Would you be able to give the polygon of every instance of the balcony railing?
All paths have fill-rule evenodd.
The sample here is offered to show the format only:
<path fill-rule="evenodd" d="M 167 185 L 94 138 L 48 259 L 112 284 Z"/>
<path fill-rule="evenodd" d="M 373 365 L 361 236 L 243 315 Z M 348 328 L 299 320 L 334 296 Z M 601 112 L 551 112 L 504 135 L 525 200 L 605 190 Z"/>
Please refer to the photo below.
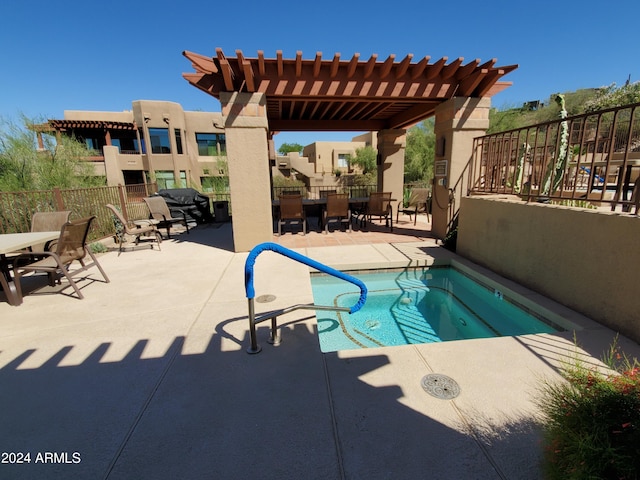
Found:
<path fill-rule="evenodd" d="M 571 201 L 575 204 L 588 203 L 609 204 L 613 211 L 619 204 L 623 211 L 629 211 L 633 205 L 638 211 L 638 181 L 640 174 L 640 103 L 576 116 L 476 138 L 470 167 L 468 193 L 495 193 L 520 195 L 524 200 L 555 201 Z"/>

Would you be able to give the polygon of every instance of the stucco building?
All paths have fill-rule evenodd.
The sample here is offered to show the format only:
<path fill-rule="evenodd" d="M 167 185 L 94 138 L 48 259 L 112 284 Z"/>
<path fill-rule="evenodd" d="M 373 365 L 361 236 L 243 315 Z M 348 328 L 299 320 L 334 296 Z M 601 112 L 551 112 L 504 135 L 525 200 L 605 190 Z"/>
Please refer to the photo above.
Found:
<path fill-rule="evenodd" d="M 88 158 L 93 164 L 96 175 L 105 176 L 109 185 L 137 184 L 156 180 L 160 188 L 188 186 L 205 191 L 210 190 L 215 177 L 226 176 L 226 140 L 220 112 L 184 111 L 180 104 L 167 101 L 140 100 L 132 102 L 132 109 L 121 112 L 79 111 L 65 110 L 63 120 L 49 120 L 47 125 L 39 129 L 39 136 L 45 130 L 54 131 L 59 135 L 73 135 L 96 154 Z"/>
<path fill-rule="evenodd" d="M 205 192 L 210 191 L 216 178 L 226 181 L 227 171 L 226 140 L 220 112 L 185 111 L 179 103 L 164 101 L 140 100 L 132 102 L 132 110 L 118 112 L 65 110 L 63 120 L 51 120 L 39 130 L 53 132 L 57 134 L 74 136 L 85 144 L 94 155 L 86 159 L 93 164 L 95 175 L 106 177 L 108 185 L 123 185 L 144 183 L 156 181 L 161 189 L 182 186 L 189 186 Z M 302 154 L 292 153 L 285 156 L 277 156 L 273 165 L 273 174 L 287 176 L 294 172 L 309 188 L 335 185 L 336 173 L 354 173 L 354 167 L 349 165 L 348 158 L 356 154 L 357 149 L 367 146 L 376 146 L 376 138 L 371 132 L 356 137 L 350 142 L 316 142 L 304 147 Z"/>

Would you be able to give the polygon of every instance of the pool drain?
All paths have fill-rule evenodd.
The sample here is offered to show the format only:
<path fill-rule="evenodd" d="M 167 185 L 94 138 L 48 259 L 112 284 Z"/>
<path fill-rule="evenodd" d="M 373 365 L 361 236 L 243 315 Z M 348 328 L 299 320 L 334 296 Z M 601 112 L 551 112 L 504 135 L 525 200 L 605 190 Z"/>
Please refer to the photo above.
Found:
<path fill-rule="evenodd" d="M 276 296 L 275 295 L 267 294 L 266 295 L 262 295 L 257 297 L 255 300 L 258 303 L 266 303 L 273 302 L 276 298 Z"/>
<path fill-rule="evenodd" d="M 460 387 L 453 379 L 445 375 L 439 374 L 428 374 L 422 378 L 421 383 L 422 386 L 425 391 L 436 398 L 449 400 L 457 397 L 460 392 Z"/>

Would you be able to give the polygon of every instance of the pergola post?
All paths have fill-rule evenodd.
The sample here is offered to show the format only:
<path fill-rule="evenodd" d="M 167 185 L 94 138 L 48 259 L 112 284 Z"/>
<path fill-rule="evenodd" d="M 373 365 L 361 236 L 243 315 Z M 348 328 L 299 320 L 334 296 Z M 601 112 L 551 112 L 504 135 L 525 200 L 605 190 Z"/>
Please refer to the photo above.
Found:
<path fill-rule="evenodd" d="M 402 202 L 403 194 L 404 172 L 404 159 L 406 143 L 406 130 L 402 129 L 379 130 L 377 147 L 378 151 L 378 191 L 392 192 L 392 198 Z M 394 212 L 397 203 L 395 201 L 392 206 Z"/>
<path fill-rule="evenodd" d="M 436 136 L 436 144 L 434 174 L 434 185 L 432 195 L 432 232 L 437 238 L 444 239 L 447 233 L 452 214 L 451 205 L 459 206 L 460 198 L 466 196 L 468 187 L 465 175 L 469 175 L 467 167 L 472 155 L 474 138 L 484 135 L 489 125 L 489 112 L 491 105 L 490 97 L 475 98 L 463 97 L 454 97 L 436 107 L 434 131 Z"/>
<path fill-rule="evenodd" d="M 220 97 L 226 140 L 230 192 L 232 207 L 232 223 L 234 243 L 234 251 L 239 252 L 250 251 L 256 244 L 273 240 L 273 225 L 271 201 L 268 145 L 267 141 L 268 125 L 266 110 L 266 96 L 260 93 L 221 92 Z"/>

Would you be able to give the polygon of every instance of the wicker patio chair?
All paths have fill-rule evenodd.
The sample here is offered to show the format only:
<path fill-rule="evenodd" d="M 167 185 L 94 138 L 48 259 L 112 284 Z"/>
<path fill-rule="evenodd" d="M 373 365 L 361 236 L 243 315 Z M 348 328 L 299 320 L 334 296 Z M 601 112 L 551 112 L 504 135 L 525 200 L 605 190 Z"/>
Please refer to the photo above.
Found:
<path fill-rule="evenodd" d="M 134 238 L 134 244 L 138 245 L 141 240 L 150 242 L 151 250 L 154 242 L 158 244 L 158 249 L 161 250 L 161 245 L 162 237 L 156 226 L 150 223 L 143 225 L 138 225 L 125 219 L 120 211 L 112 204 L 105 205 L 113 214 L 116 233 L 119 245 L 119 251 L 118 255 L 120 255 L 124 249 L 124 245 L 126 242 L 126 235 L 130 236 Z"/>
<path fill-rule="evenodd" d="M 282 235 L 282 226 L 291 223 L 302 223 L 303 232 L 306 236 L 306 218 L 302 199 L 302 195 L 279 195 L 279 210 L 280 210 L 278 222 L 278 235 Z"/>
<path fill-rule="evenodd" d="M 328 233 L 329 223 L 332 222 L 338 222 L 339 226 L 343 223 L 347 224 L 349 232 L 352 232 L 351 223 L 351 212 L 349 208 L 349 199 L 348 194 L 340 194 L 335 193 L 327 195 L 327 202 L 323 220 L 325 228 L 325 233 Z"/>
<path fill-rule="evenodd" d="M 34 272 L 46 272 L 49 277 L 49 283 L 52 287 L 62 274 L 73 288 L 80 299 L 84 298 L 73 277 L 93 266 L 98 268 L 106 283 L 110 281 L 95 256 L 87 246 L 86 241 L 91 224 L 96 217 L 92 216 L 67 222 L 62 226 L 55 250 L 51 252 L 41 252 L 23 253 L 18 258 L 18 265 L 15 269 L 15 282 L 18 295 L 22 296 L 21 280 L 25 273 Z M 38 255 L 44 258 L 23 265 L 21 259 L 38 259 Z M 82 266 L 72 271 L 70 267 L 75 260 Z M 92 261 L 86 264 L 85 259 L 88 254 Z"/>
<path fill-rule="evenodd" d="M 148 207 L 150 214 L 153 219 L 158 221 L 158 228 L 166 228 L 167 232 L 167 237 L 170 238 L 170 228 L 176 223 L 184 223 L 187 233 L 189 233 L 189 228 L 186 214 L 181 210 L 182 217 L 173 217 L 165 200 L 162 196 L 143 197 L 143 199 Z"/>

